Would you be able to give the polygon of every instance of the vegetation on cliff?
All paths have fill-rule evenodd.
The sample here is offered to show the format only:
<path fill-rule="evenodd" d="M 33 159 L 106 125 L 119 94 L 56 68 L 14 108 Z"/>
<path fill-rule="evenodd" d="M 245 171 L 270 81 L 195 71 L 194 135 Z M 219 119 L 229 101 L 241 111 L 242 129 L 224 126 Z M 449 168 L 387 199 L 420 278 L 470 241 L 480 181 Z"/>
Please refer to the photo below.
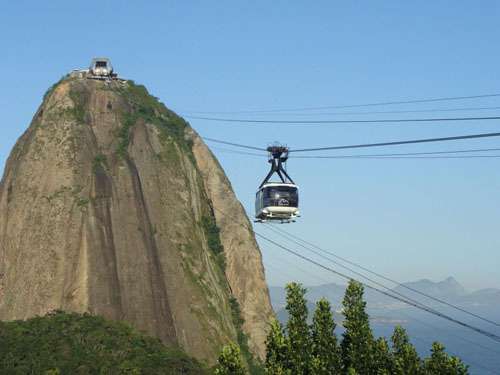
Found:
<path fill-rule="evenodd" d="M 155 125 L 161 131 L 163 142 L 169 142 L 173 141 L 182 149 L 188 153 L 192 158 L 192 144 L 185 136 L 185 130 L 188 125 L 184 120 L 168 108 L 155 97 L 149 94 L 145 86 L 136 84 L 130 79 L 119 91 L 122 96 L 127 101 L 128 109 L 122 113 L 123 119 L 123 125 L 118 135 L 120 141 L 117 152 L 122 157 L 126 155 L 129 142 L 130 130 L 139 120 Z"/>
<path fill-rule="evenodd" d="M 141 335 L 124 323 L 108 321 L 101 317 L 71 313 L 55 312 L 43 317 L 37 317 L 24 321 L 0 322 L 0 373 L 7 374 L 113 374 L 206 374 L 209 373 L 201 364 L 178 349 L 166 347 L 157 339 Z"/>

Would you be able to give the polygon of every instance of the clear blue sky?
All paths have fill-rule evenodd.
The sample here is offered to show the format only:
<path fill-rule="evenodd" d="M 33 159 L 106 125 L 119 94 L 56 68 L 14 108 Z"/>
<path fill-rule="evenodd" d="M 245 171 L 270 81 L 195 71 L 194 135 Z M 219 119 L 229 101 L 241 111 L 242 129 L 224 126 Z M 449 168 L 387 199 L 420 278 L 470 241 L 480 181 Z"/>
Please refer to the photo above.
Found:
<path fill-rule="evenodd" d="M 446 1 L 411 2 L 391 1 L 380 2 L 200 1 L 187 2 L 173 1 L 128 2 L 110 1 L 20 1 L 3 3 L 0 18 L 1 81 L 0 96 L 1 119 L 0 164 L 1 169 L 15 141 L 27 127 L 47 88 L 69 70 L 87 66 L 92 56 L 110 56 L 119 74 L 145 84 L 152 93 L 180 114 L 190 111 L 229 111 L 335 105 L 500 92 L 500 3 L 495 1 L 468 2 Z M 422 278 L 441 279 L 451 275 L 469 288 L 500 287 L 500 159 L 443 160 L 291 160 L 288 169 L 301 188 L 303 218 L 286 229 L 373 269 L 403 281 Z M 294 148 L 440 136 L 500 130 L 499 122 L 429 124 L 313 126 L 241 125 L 192 120 L 191 125 L 204 136 L 261 146 L 278 139 Z M 267 162 L 255 157 L 230 154 L 214 150 L 231 180 L 239 199 L 251 211 L 255 189 L 267 171 Z M 293 277 L 308 284 L 339 280 L 283 254 L 281 250 L 262 244 L 270 284 L 280 284 Z M 391 153 L 500 146 L 498 139 L 390 148 Z M 391 110 L 500 106 L 500 98 L 464 102 L 434 103 L 370 109 Z M 437 115 L 494 115 L 500 111 L 443 112 Z M 375 118 L 383 115 L 357 116 L 338 115 L 334 118 Z M 369 153 L 390 151 L 370 149 Z M 404 114 L 397 117 L 423 116 Z"/>

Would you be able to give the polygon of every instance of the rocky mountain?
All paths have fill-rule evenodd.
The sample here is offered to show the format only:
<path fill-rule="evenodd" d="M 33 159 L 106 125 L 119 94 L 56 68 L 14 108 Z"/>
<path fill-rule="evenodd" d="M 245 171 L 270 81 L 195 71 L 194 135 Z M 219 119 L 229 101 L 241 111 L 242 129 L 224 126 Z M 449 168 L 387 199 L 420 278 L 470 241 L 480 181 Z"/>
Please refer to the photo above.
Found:
<path fill-rule="evenodd" d="M 192 128 L 187 123 L 149 94 L 145 88 L 130 81 L 100 81 L 79 77 L 66 77 L 48 91 L 30 126 L 16 144 L 8 160 L 0 187 L 0 320 L 24 319 L 56 310 L 92 313 L 116 320 L 123 320 L 169 344 L 179 345 L 194 357 L 213 363 L 222 344 L 242 337 L 239 330 L 247 334 L 250 351 L 262 358 L 268 319 L 273 315 L 264 275 L 260 251 L 246 216 L 217 160 Z"/>

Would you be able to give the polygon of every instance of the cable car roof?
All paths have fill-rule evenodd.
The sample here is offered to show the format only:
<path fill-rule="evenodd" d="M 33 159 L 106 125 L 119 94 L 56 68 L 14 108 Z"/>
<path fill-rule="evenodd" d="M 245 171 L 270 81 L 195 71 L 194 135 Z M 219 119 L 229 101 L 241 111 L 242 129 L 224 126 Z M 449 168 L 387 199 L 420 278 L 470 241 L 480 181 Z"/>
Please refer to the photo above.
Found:
<path fill-rule="evenodd" d="M 299 187 L 297 185 L 292 183 L 274 182 L 267 182 L 258 190 L 263 189 L 267 187 L 274 186 L 294 187 L 297 188 Z"/>

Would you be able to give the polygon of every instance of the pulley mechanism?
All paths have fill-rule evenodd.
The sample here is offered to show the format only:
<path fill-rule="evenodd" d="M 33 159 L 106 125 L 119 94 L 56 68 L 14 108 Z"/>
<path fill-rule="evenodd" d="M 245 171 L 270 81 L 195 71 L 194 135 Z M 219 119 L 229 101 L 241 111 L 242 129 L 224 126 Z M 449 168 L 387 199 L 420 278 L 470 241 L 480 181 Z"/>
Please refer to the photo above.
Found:
<path fill-rule="evenodd" d="M 286 146 L 274 145 L 267 148 L 269 156 L 268 161 L 271 165 L 271 170 L 258 188 L 261 188 L 267 183 L 274 173 L 278 174 L 282 182 L 286 184 L 286 183 L 295 184 L 291 178 L 285 170 L 284 165 L 288 158 L 289 149 Z"/>

